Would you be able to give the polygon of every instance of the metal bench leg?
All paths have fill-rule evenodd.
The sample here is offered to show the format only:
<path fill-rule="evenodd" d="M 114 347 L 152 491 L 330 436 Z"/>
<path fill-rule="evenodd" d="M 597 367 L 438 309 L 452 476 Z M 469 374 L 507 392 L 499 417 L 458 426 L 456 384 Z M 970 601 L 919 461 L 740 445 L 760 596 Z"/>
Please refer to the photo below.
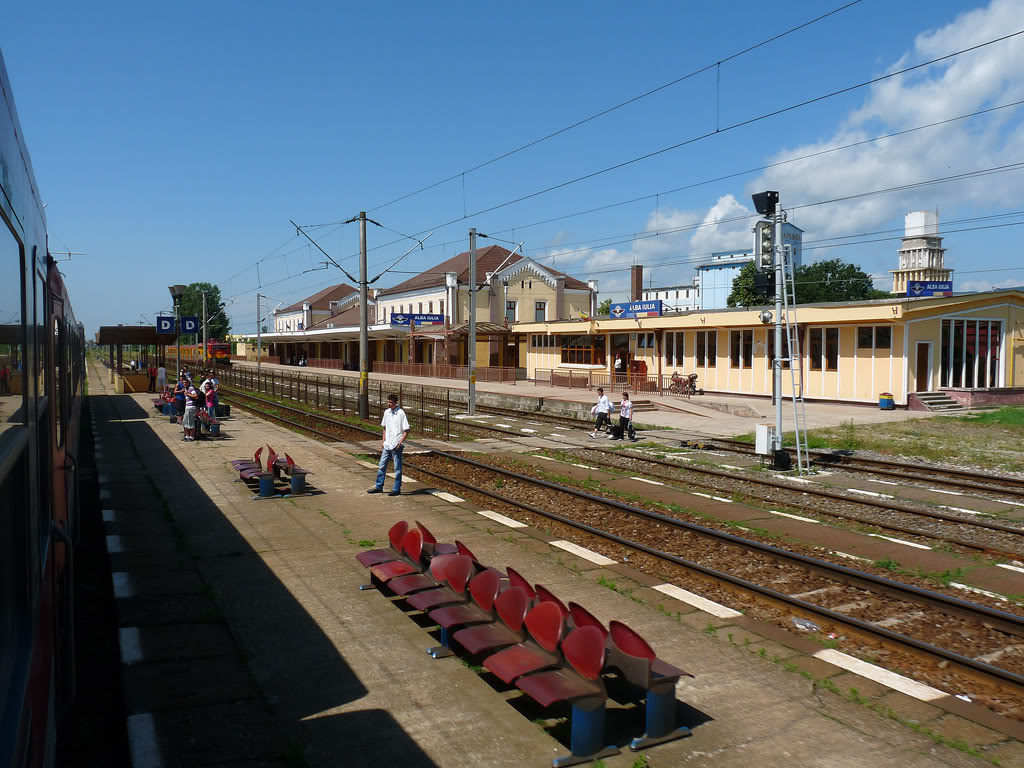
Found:
<path fill-rule="evenodd" d="M 211 435 L 215 437 L 220 437 L 220 424 L 216 424 L 211 426 Z"/>
<path fill-rule="evenodd" d="M 605 728 L 605 699 L 585 699 L 574 703 L 572 709 L 570 742 L 571 754 L 551 760 L 553 768 L 563 768 L 619 754 L 620 750 L 613 745 L 604 746 Z"/>
<path fill-rule="evenodd" d="M 291 495 L 300 495 L 306 493 L 305 476 L 304 472 L 299 474 L 293 474 L 291 477 Z"/>
<path fill-rule="evenodd" d="M 259 495 L 264 498 L 273 496 L 275 494 L 274 487 L 274 478 L 270 473 L 259 476 Z"/>
<path fill-rule="evenodd" d="M 676 701 L 675 696 L 675 683 L 654 687 L 647 692 L 646 701 L 646 733 L 641 737 L 633 739 L 630 744 L 630 750 L 636 751 L 690 735 L 690 729 L 684 726 L 675 728 Z"/>
<path fill-rule="evenodd" d="M 445 628 L 441 626 L 441 645 L 426 649 L 428 654 L 435 659 L 445 658 L 454 655 L 449 645 L 449 631 Z"/>

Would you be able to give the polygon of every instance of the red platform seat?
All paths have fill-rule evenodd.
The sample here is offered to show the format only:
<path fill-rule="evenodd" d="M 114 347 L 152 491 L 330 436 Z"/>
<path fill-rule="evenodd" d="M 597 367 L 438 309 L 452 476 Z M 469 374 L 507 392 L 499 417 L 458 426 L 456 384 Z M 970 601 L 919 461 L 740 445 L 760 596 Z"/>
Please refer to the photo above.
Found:
<path fill-rule="evenodd" d="M 562 661 L 558 651 L 565 629 L 565 620 L 557 605 L 549 601 L 536 604 L 526 616 L 524 622 L 528 632 L 528 638 L 523 642 L 504 649 L 483 660 L 483 666 L 508 684 L 521 676 L 556 666 Z"/>
<path fill-rule="evenodd" d="M 542 706 L 547 707 L 564 701 L 572 705 L 571 740 L 571 755 L 553 760 L 552 765 L 559 768 L 618 754 L 619 750 L 613 746 L 604 746 L 605 704 L 607 696 L 601 676 L 605 658 L 605 640 L 600 631 L 591 625 L 574 629 L 562 642 L 562 650 L 567 664 L 556 669 L 523 676 L 516 681 L 516 686 Z"/>
<path fill-rule="evenodd" d="M 531 586 L 527 580 L 511 567 L 507 567 L 506 571 L 510 586 L 517 586 L 524 590 L 527 594 L 531 603 L 537 600 L 537 595 L 535 589 Z"/>
<path fill-rule="evenodd" d="M 421 562 L 422 550 L 422 535 L 418 529 L 413 529 L 408 531 L 403 540 L 403 558 L 371 566 L 370 571 L 372 576 L 381 582 L 386 583 L 398 577 L 423 571 L 423 566 Z"/>
<path fill-rule="evenodd" d="M 469 584 L 469 590 L 472 601 L 438 608 L 429 612 L 429 617 L 441 627 L 441 645 L 427 650 L 436 659 L 452 654 L 448 644 L 449 632 L 455 627 L 489 623 L 495 620 L 494 604 L 500 590 L 500 574 L 491 568 L 477 574 Z"/>
<path fill-rule="evenodd" d="M 500 621 L 467 627 L 456 632 L 453 636 L 454 640 L 468 652 L 473 655 L 492 651 L 522 642 L 525 638 L 523 628 L 526 615 L 530 605 L 530 595 L 521 586 L 510 586 L 497 597 L 494 607 Z"/>
<path fill-rule="evenodd" d="M 429 611 L 444 606 L 466 602 L 470 598 L 466 587 L 474 571 L 474 565 L 470 556 L 456 555 L 453 559 L 445 563 L 443 567 L 443 573 L 434 570 L 434 563 L 438 558 L 431 562 L 431 570 L 436 577 L 441 576 L 438 581 L 443 583 L 439 588 L 415 593 L 408 598 L 408 604 L 416 610 Z"/>
<path fill-rule="evenodd" d="M 570 602 L 568 606 L 570 621 L 574 628 L 585 626 L 591 626 L 597 628 L 606 640 L 606 646 L 609 634 L 609 630 L 595 617 L 591 613 L 575 602 Z"/>
<path fill-rule="evenodd" d="M 456 544 L 452 543 L 439 543 L 430 531 L 419 521 L 415 521 L 415 524 L 419 529 L 423 537 L 424 544 L 424 548 L 428 555 L 432 557 L 436 555 L 451 554 L 458 554 L 459 552 Z"/>
<path fill-rule="evenodd" d="M 558 606 L 561 613 L 565 619 L 569 619 L 569 610 L 562 601 L 542 585 L 538 584 L 535 587 L 538 602 L 551 602 Z"/>
<path fill-rule="evenodd" d="M 428 570 L 422 573 L 412 574 L 394 579 L 388 583 L 389 589 L 397 595 L 402 596 L 410 595 L 427 590 L 436 590 L 442 587 L 445 581 L 445 572 L 447 567 L 452 561 L 461 556 L 454 554 L 446 554 L 444 555 L 437 555 L 430 559 Z"/>
<path fill-rule="evenodd" d="M 262 446 L 257 448 L 252 458 L 253 459 L 240 459 L 232 460 L 231 463 L 232 467 L 237 471 L 248 468 L 261 467 L 261 457 L 263 450 Z"/>
<path fill-rule="evenodd" d="M 606 662 L 607 666 L 620 672 L 627 682 L 646 691 L 646 731 L 643 736 L 632 740 L 631 749 L 638 750 L 690 735 L 690 730 L 685 727 L 675 727 L 675 687 L 680 676 L 693 676 L 659 659 L 648 643 L 638 634 L 621 622 L 612 620 L 609 625 L 610 642 Z"/>
<path fill-rule="evenodd" d="M 269 448 L 267 463 L 267 470 L 264 470 L 258 463 L 253 466 L 247 466 L 239 469 L 239 478 L 246 481 L 253 480 L 259 480 L 259 496 L 263 498 L 275 496 L 274 483 L 275 474 L 271 468 L 276 460 L 277 456 L 273 448 Z"/>
<path fill-rule="evenodd" d="M 368 568 L 380 563 L 396 560 L 401 557 L 403 540 L 409 529 L 408 521 L 399 521 L 391 527 L 388 533 L 390 548 L 365 551 L 358 553 L 355 557 L 359 563 Z"/>

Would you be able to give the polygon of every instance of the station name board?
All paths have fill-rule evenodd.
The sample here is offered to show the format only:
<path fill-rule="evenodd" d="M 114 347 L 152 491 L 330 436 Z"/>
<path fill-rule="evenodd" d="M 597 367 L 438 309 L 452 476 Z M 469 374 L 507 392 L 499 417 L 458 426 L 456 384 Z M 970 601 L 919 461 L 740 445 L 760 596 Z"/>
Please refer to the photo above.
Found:
<path fill-rule="evenodd" d="M 415 326 L 444 324 L 444 316 L 441 314 L 422 314 L 400 313 L 393 313 L 390 318 L 390 324 L 393 326 L 409 326 L 411 321 Z"/>
<path fill-rule="evenodd" d="M 952 281 L 908 281 L 907 288 L 907 297 L 950 296 L 953 292 L 953 285 Z"/>
<path fill-rule="evenodd" d="M 640 301 L 621 303 L 613 303 L 610 308 L 609 312 L 611 319 L 630 318 L 657 317 L 662 316 L 662 300 L 651 300 L 649 301 Z"/>

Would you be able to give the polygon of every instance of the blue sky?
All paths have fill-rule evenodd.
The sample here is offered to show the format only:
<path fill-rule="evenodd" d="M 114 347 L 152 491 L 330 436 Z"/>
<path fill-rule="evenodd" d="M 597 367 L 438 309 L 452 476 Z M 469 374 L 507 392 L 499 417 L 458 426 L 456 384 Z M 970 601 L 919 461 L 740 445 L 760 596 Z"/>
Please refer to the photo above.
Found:
<path fill-rule="evenodd" d="M 1024 29 L 1024 1 L 899 3 L 865 0 L 822 21 L 515 155 L 390 206 L 375 206 L 461 171 L 844 5 L 792 2 L 768 13 L 764 4 L 619 3 L 383 4 L 232 2 L 172 4 L 36 2 L 7 7 L 0 42 L 49 220 L 51 251 L 86 251 L 63 265 L 77 314 L 91 334 L 100 324 L 140 322 L 169 306 L 168 284 L 206 279 L 221 286 L 236 332 L 254 331 L 255 293 L 262 285 L 270 307 L 345 280 L 338 270 L 305 272 L 323 260 L 290 226 L 338 223 L 365 208 L 373 219 L 399 233 L 435 232 L 427 244 L 376 284 L 385 288 L 466 248 L 468 226 L 523 244 L 526 253 L 583 279 L 598 278 L 602 297 L 623 297 L 630 263 L 643 263 L 655 285 L 686 282 L 703 254 L 747 245 L 749 221 L 714 222 L 750 213 L 750 192 L 777 187 L 787 207 L 1024 162 L 1021 106 L 667 194 L 657 193 L 1024 99 L 1024 35 L 867 88 L 858 89 L 488 213 L 478 211 L 749 118 Z M 1024 222 L 1024 215 L 977 219 L 1024 210 L 1024 169 L 792 211 L 791 221 L 804 228 L 806 241 L 902 228 L 906 211 L 939 209 L 943 231 Z M 957 286 L 969 290 L 1024 283 L 1020 225 L 947 234 L 947 264 L 957 269 Z M 895 266 L 898 240 L 805 251 L 805 260 L 839 256 L 881 276 Z M 358 228 L 333 224 L 308 230 L 350 272 L 357 268 Z M 406 240 L 370 252 L 371 278 L 413 242 Z M 644 200 L 535 226 L 536 222 L 649 195 Z M 371 248 L 400 238 L 393 232 L 370 226 Z"/>

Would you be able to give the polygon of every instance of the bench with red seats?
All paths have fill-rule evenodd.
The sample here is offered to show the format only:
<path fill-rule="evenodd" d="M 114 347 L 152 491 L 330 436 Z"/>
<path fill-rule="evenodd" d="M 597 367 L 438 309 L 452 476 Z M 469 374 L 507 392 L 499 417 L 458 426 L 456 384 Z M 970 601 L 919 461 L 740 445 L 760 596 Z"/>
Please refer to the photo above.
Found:
<path fill-rule="evenodd" d="M 267 470 L 263 469 L 257 458 L 253 465 L 248 464 L 238 468 L 239 478 L 244 481 L 257 481 L 259 490 L 258 498 L 270 498 L 276 495 L 274 486 L 275 474 L 272 468 L 276 459 L 277 455 L 273 448 L 269 449 L 267 464 Z"/>

